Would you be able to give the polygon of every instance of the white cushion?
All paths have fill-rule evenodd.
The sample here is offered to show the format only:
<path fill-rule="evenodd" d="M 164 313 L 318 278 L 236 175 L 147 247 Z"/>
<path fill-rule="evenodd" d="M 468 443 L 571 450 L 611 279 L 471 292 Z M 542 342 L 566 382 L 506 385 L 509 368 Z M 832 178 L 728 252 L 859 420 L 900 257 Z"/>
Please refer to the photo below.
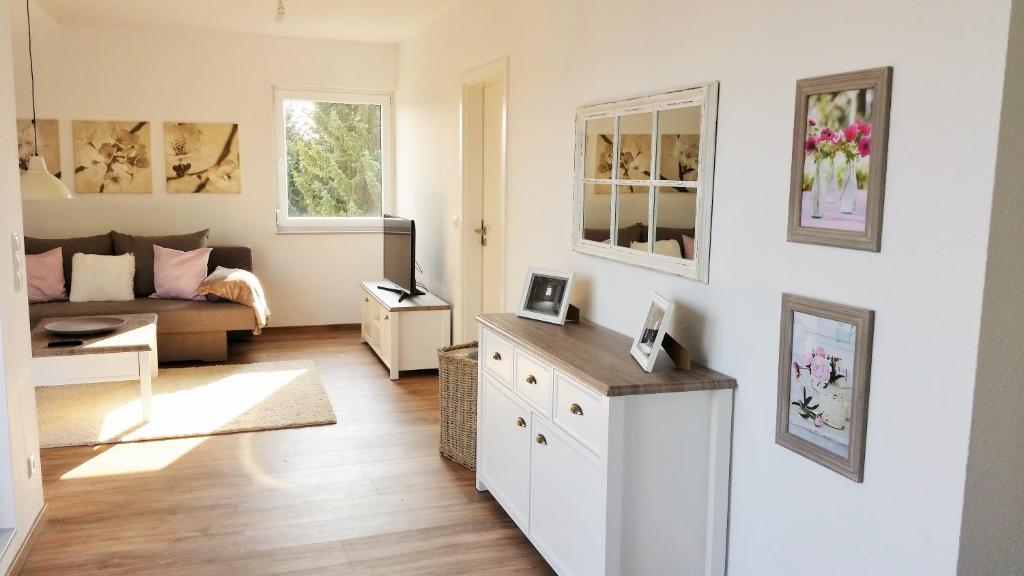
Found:
<path fill-rule="evenodd" d="M 126 301 L 135 299 L 134 288 L 135 259 L 132 253 L 115 256 L 111 256 L 77 253 L 72 256 L 72 278 L 70 302 L 113 301 Z"/>
<path fill-rule="evenodd" d="M 682 253 L 680 243 L 674 239 L 660 240 L 655 242 L 655 247 L 654 252 L 656 254 L 678 258 L 682 258 Z M 635 242 L 631 242 L 630 248 L 641 251 L 648 252 L 648 242 Z"/>

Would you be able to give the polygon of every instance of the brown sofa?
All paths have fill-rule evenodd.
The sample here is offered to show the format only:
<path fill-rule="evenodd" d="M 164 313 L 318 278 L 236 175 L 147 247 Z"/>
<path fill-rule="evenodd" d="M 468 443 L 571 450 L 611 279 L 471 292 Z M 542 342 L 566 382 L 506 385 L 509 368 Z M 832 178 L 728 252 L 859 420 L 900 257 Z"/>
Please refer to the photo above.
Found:
<path fill-rule="evenodd" d="M 255 317 L 252 309 L 243 305 L 225 301 L 196 301 L 155 299 L 139 295 L 132 301 L 98 302 L 56 302 L 30 304 L 30 319 L 33 326 L 44 318 L 74 316 L 140 313 L 157 313 L 158 356 L 160 361 L 222 361 L 227 359 L 227 332 L 232 331 L 251 331 L 255 329 Z M 26 238 L 26 252 L 30 254 L 40 253 L 59 245 L 65 253 L 66 265 L 65 282 L 70 294 L 70 259 L 74 251 L 110 255 L 114 253 L 112 233 L 88 238 L 57 240 Z M 212 247 L 209 262 L 209 272 L 217 267 L 238 268 L 252 271 L 252 249 L 245 246 Z M 108 244 L 104 242 L 104 238 L 110 239 Z"/>

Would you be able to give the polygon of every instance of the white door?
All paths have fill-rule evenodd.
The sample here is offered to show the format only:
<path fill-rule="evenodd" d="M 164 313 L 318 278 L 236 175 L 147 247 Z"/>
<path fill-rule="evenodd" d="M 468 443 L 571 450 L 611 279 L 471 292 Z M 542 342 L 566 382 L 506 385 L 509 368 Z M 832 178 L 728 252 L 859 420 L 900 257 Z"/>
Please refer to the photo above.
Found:
<path fill-rule="evenodd" d="M 580 445 L 539 418 L 534 418 L 532 425 L 532 460 L 530 538 L 561 576 L 587 576 L 605 573 L 605 528 L 602 471 L 596 460 Z"/>
<path fill-rule="evenodd" d="M 482 428 L 478 450 L 478 472 L 487 488 L 503 506 L 524 533 L 528 533 L 530 500 L 530 412 L 515 401 L 504 387 L 485 374 L 479 424 Z"/>
<path fill-rule="evenodd" d="M 507 112 L 507 78 L 505 60 L 500 60 L 466 73 L 463 77 L 461 119 L 462 207 L 462 292 L 453 311 L 455 315 L 455 337 L 461 341 L 471 339 L 476 332 L 475 318 L 478 314 L 505 311 L 504 279 L 505 229 L 505 195 Z"/>
<path fill-rule="evenodd" d="M 504 161 L 503 115 L 505 89 L 503 80 L 486 83 L 483 88 L 483 163 L 482 218 L 486 231 L 481 251 L 480 280 L 481 294 L 481 313 L 503 312 L 502 291 L 504 261 L 503 199 Z"/>

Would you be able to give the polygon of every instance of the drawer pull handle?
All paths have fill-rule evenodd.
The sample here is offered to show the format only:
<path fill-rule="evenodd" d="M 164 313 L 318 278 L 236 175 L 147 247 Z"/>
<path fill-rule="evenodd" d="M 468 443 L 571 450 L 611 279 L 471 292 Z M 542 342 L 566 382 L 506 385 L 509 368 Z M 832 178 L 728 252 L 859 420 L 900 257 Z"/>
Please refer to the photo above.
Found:
<path fill-rule="evenodd" d="M 369 299 L 368 298 L 364 298 L 364 303 L 368 303 L 369 301 Z"/>
<path fill-rule="evenodd" d="M 384 317 L 384 320 L 389 320 L 390 318 L 390 316 L 386 314 Z"/>
<path fill-rule="evenodd" d="M 519 427 L 525 428 L 526 426 L 526 422 L 524 418 L 522 417 L 518 417 L 516 421 L 516 425 Z"/>
<path fill-rule="evenodd" d="M 583 411 L 581 407 L 577 404 L 576 403 L 572 403 L 569 408 L 569 411 L 573 414 L 581 416 L 583 415 Z"/>
<path fill-rule="evenodd" d="M 533 385 L 533 384 L 537 384 L 537 380 L 533 375 L 529 375 L 526 379 L 526 383 Z"/>
<path fill-rule="evenodd" d="M 497 361 L 501 361 L 502 357 L 500 353 L 499 352 L 495 352 L 492 356 L 493 360 Z"/>
<path fill-rule="evenodd" d="M 547 441 L 544 435 L 542 434 L 538 434 L 536 438 L 536 442 L 539 444 L 543 445 L 547 445 Z"/>

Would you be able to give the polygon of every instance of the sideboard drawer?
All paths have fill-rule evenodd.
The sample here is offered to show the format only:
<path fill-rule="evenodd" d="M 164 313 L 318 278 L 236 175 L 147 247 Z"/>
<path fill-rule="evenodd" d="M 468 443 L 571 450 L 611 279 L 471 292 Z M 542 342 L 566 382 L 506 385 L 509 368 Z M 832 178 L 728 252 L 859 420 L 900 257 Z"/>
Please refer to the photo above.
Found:
<path fill-rule="evenodd" d="M 517 394 L 529 402 L 544 415 L 550 417 L 551 413 L 552 387 L 553 371 L 550 365 L 536 358 L 520 349 L 517 349 L 515 359 L 516 364 L 514 389 Z"/>
<path fill-rule="evenodd" d="M 507 388 L 512 386 L 514 370 L 514 348 L 513 344 L 489 330 L 484 329 L 482 334 L 485 368 L 500 380 Z"/>
<path fill-rule="evenodd" d="M 553 420 L 574 438 L 595 454 L 601 455 L 606 442 L 608 419 L 604 401 L 598 394 L 559 372 L 555 372 L 555 399 L 553 413 Z"/>

